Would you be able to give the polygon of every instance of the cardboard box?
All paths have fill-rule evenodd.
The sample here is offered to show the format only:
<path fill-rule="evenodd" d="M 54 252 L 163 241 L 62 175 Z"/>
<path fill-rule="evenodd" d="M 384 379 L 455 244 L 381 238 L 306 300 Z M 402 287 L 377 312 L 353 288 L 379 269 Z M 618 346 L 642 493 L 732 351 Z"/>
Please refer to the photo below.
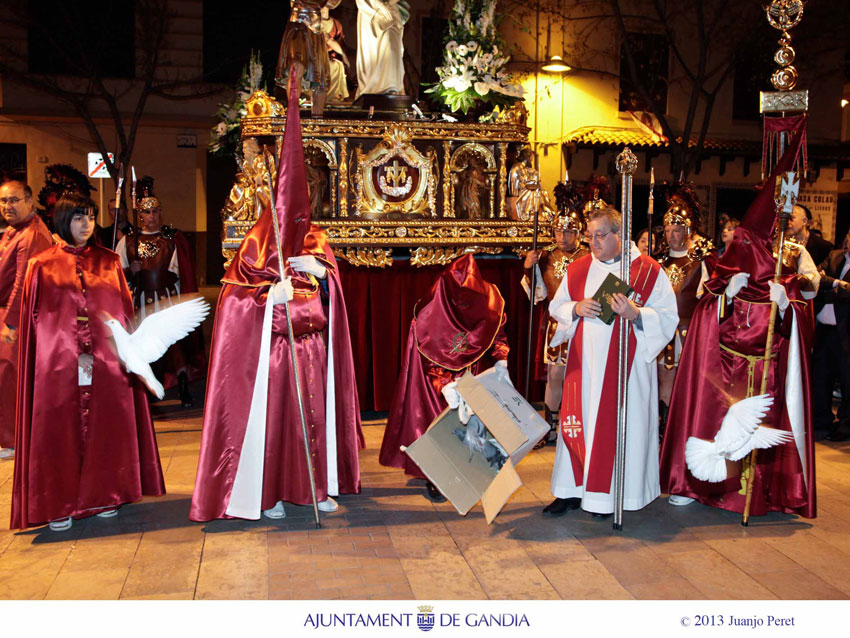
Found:
<path fill-rule="evenodd" d="M 493 368 L 475 377 L 468 372 L 458 381 L 457 390 L 487 429 L 510 456 L 500 470 L 493 469 L 480 453 L 474 453 L 470 459 L 468 448 L 453 432 L 461 424 L 456 410 L 447 409 L 437 417 L 423 436 L 404 450 L 422 470 L 428 478 L 448 499 L 461 515 L 466 515 L 477 502 L 481 501 L 487 523 L 491 523 L 510 497 L 522 484 L 515 467 L 535 444 L 549 432 L 549 425 L 519 393 L 513 386 L 498 379 Z"/>

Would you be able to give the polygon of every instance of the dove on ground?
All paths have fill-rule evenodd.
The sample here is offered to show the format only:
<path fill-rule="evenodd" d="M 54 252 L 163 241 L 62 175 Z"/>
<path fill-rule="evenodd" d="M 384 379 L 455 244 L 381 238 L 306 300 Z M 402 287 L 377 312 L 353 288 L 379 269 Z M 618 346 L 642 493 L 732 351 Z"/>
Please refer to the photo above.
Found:
<path fill-rule="evenodd" d="M 134 373 L 143 381 L 150 391 L 160 399 L 164 397 L 164 389 L 153 373 L 150 364 L 162 357 L 171 345 L 186 336 L 202 323 L 209 312 L 209 304 L 201 297 L 176 304 L 147 316 L 132 334 L 127 332 L 118 320 L 111 317 L 104 322 L 110 330 L 116 346 L 118 356 L 128 373 Z"/>
<path fill-rule="evenodd" d="M 732 404 L 724 417 L 714 441 L 709 441 L 690 436 L 686 444 L 685 453 L 687 466 L 693 476 L 698 479 L 710 482 L 721 482 L 727 478 L 726 460 L 735 461 L 742 459 L 754 449 L 766 449 L 793 440 L 793 433 L 759 425 L 773 403 L 773 398 L 766 394 L 762 394 L 747 398 Z"/>

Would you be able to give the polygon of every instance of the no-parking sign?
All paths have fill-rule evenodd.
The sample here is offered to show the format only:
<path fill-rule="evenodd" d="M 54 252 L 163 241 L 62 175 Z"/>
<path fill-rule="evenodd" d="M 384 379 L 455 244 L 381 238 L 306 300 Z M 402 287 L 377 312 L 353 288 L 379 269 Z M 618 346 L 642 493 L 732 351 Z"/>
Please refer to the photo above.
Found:
<path fill-rule="evenodd" d="M 106 163 L 101 153 L 88 153 L 88 177 L 101 179 L 110 178 L 110 175 L 107 169 Z M 108 157 L 110 162 L 114 161 L 114 156 L 112 153 L 108 153 Z"/>

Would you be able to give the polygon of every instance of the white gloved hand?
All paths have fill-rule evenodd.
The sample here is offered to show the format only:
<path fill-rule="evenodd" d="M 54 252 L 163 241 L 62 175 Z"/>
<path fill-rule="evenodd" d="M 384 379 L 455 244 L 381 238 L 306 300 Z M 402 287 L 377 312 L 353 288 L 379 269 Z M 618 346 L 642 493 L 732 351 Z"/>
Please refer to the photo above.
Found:
<path fill-rule="evenodd" d="M 289 257 L 288 262 L 289 266 L 296 271 L 313 275 L 319 279 L 324 279 L 328 273 L 326 269 L 313 255 L 301 255 L 303 256 Z"/>
<path fill-rule="evenodd" d="M 508 370 L 507 361 L 505 360 L 499 360 L 494 364 L 495 373 L 498 379 L 503 382 L 513 386 Z"/>
<path fill-rule="evenodd" d="M 285 278 L 273 286 L 270 293 L 271 295 L 273 305 L 281 304 L 292 300 L 294 296 L 294 292 L 290 276 Z"/>
<path fill-rule="evenodd" d="M 748 283 L 749 273 L 745 273 L 737 273 L 732 276 L 727 286 L 725 294 L 728 299 L 734 298 Z"/>
<path fill-rule="evenodd" d="M 777 304 L 778 309 L 782 312 L 786 310 L 790 302 L 785 287 L 781 284 L 774 283 L 772 280 L 768 282 L 770 290 L 769 295 L 771 301 Z"/>
<path fill-rule="evenodd" d="M 450 409 L 457 409 L 460 401 L 462 400 L 459 393 L 456 388 L 458 383 L 454 381 L 442 387 L 442 393 Z"/>
<path fill-rule="evenodd" d="M 457 390 L 457 381 L 453 381 L 442 388 L 442 393 L 450 409 L 457 409 L 459 419 L 463 424 L 467 424 L 473 412 Z"/>

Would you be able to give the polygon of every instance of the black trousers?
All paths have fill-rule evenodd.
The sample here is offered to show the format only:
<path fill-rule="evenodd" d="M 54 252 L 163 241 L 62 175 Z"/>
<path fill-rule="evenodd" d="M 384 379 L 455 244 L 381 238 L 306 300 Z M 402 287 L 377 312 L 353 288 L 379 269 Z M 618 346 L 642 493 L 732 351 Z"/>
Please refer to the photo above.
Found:
<path fill-rule="evenodd" d="M 842 397 L 837 416 L 839 423 L 850 427 L 850 335 L 842 334 L 839 327 L 816 323 L 816 340 L 812 360 L 812 410 L 814 429 L 831 429 L 833 421 L 832 405 L 833 399 L 832 395 L 835 381 L 837 377 Z"/>

